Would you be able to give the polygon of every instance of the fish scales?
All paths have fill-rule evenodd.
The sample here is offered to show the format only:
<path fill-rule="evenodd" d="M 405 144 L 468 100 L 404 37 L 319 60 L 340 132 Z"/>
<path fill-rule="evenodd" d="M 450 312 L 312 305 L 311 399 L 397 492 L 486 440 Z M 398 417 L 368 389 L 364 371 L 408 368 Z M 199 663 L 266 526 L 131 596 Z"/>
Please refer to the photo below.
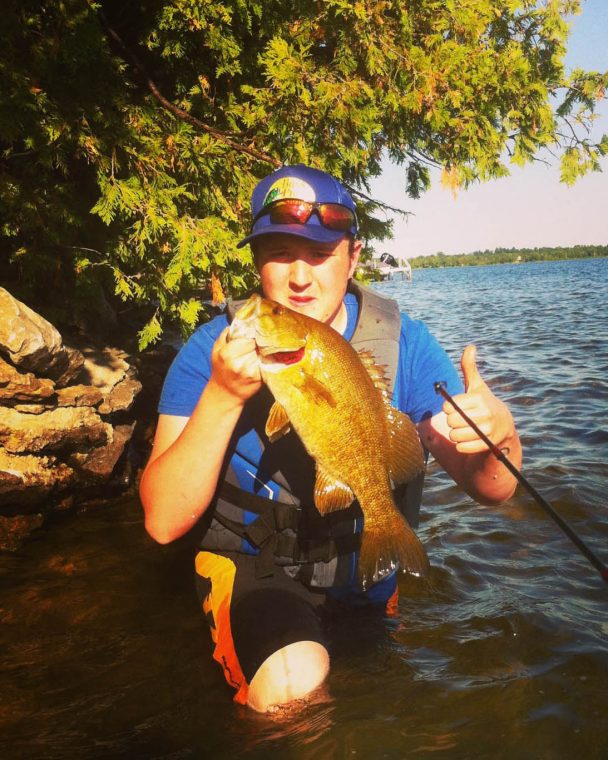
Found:
<path fill-rule="evenodd" d="M 428 569 L 428 558 L 417 537 L 394 504 L 390 482 L 407 482 L 423 469 L 422 450 L 415 427 L 407 417 L 391 407 L 383 374 L 365 360 L 330 326 L 255 295 L 237 312 L 231 328 L 231 337 L 251 337 L 256 341 L 262 377 L 275 399 L 267 425 L 267 432 L 271 441 L 293 428 L 316 463 L 315 505 L 322 515 L 346 507 L 356 498 L 362 509 L 364 521 L 359 560 L 359 578 L 364 588 L 390 573 L 397 565 L 414 574 L 425 575 Z"/>

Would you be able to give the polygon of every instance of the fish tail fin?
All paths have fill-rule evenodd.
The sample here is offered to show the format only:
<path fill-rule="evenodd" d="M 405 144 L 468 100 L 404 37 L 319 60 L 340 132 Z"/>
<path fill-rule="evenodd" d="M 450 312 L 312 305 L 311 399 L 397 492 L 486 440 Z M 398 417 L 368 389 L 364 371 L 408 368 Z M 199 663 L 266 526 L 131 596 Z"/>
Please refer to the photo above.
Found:
<path fill-rule="evenodd" d="M 366 523 L 362 534 L 358 566 L 359 570 L 359 578 L 364 589 L 388 575 L 398 567 L 411 574 L 423 577 L 429 573 L 429 561 L 425 549 L 417 536 L 399 512 L 393 509 L 381 523 Z"/>

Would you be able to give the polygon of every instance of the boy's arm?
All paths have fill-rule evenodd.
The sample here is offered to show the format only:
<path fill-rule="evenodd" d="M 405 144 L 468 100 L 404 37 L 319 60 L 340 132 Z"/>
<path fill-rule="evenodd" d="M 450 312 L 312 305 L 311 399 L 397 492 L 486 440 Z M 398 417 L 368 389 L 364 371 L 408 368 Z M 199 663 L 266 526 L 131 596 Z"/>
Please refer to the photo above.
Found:
<path fill-rule="evenodd" d="M 144 471 L 140 485 L 140 496 L 144 508 L 146 529 L 153 538 L 161 543 L 167 543 L 185 534 L 197 521 L 208 507 L 214 495 L 228 445 L 245 403 L 262 386 L 254 340 L 238 339 L 227 342 L 227 328 L 219 337 L 213 348 L 211 376 L 191 416 L 187 417 L 160 415 L 151 455 Z"/>

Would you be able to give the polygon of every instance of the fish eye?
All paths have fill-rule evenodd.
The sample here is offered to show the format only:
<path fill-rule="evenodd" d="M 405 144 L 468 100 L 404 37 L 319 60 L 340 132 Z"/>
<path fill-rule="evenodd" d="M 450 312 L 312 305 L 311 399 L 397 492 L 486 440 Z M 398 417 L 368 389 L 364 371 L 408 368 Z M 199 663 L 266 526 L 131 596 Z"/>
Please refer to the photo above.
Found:
<path fill-rule="evenodd" d="M 277 305 L 273 307 L 272 312 L 273 314 L 278 315 L 282 314 L 282 310 L 281 306 Z"/>

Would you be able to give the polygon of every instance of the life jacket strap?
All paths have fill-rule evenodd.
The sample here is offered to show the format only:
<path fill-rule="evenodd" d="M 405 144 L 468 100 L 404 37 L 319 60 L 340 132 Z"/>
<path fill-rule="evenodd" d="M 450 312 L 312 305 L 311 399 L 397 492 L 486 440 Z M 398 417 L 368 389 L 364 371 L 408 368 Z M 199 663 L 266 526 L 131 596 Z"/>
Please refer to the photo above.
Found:
<path fill-rule="evenodd" d="M 273 513 L 273 518 L 278 530 L 284 530 L 290 528 L 295 530 L 298 525 L 301 508 L 294 504 L 272 500 L 244 490 L 225 480 L 219 490 L 219 496 L 223 499 L 245 511 L 253 512 L 259 515 L 268 515 L 269 511 Z"/>
<path fill-rule="evenodd" d="M 245 539 L 259 550 L 256 562 L 256 578 L 272 577 L 275 567 L 274 556 L 287 558 L 295 565 L 330 561 L 338 555 L 352 553 L 360 547 L 360 534 L 356 533 L 340 536 L 303 540 L 283 532 L 288 529 L 295 530 L 301 509 L 294 505 L 270 500 L 244 491 L 225 481 L 220 490 L 220 495 L 245 510 L 256 512 L 258 516 L 248 526 L 230 519 L 220 513 L 216 513 L 215 517 L 224 527 Z"/>

